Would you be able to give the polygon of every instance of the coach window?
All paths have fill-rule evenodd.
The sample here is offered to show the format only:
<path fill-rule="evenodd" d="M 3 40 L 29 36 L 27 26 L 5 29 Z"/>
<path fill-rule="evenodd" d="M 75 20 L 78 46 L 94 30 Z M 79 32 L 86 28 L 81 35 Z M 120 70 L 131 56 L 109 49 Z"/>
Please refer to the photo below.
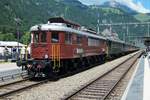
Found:
<path fill-rule="evenodd" d="M 39 41 L 39 33 L 38 32 L 34 32 L 34 38 L 33 36 L 34 40 L 34 43 L 38 43 Z"/>
<path fill-rule="evenodd" d="M 51 35 L 51 42 L 54 43 L 58 43 L 59 41 L 59 33 L 57 32 L 52 32 Z"/>
<path fill-rule="evenodd" d="M 41 42 L 46 42 L 46 36 L 47 38 L 46 33 L 46 32 L 41 32 Z"/>
<path fill-rule="evenodd" d="M 68 32 L 68 33 L 65 34 L 65 43 L 68 44 L 72 44 L 72 34 Z"/>

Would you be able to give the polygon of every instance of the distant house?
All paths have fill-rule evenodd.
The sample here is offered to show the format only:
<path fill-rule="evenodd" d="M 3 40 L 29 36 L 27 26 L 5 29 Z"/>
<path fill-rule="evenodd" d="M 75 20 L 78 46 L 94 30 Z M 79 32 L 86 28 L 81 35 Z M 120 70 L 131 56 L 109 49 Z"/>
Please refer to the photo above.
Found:
<path fill-rule="evenodd" d="M 102 35 L 108 38 L 115 40 L 120 40 L 118 34 L 115 32 L 114 32 L 110 29 L 105 28 L 107 29 L 103 30 Z"/>

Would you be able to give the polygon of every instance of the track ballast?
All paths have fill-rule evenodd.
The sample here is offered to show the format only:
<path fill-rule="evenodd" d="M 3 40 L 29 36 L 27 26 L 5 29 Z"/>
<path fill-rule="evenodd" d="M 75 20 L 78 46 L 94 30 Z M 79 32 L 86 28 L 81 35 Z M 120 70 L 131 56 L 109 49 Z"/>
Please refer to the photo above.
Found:
<path fill-rule="evenodd" d="M 130 57 L 130 58 L 126 60 L 117 66 L 115 68 L 104 74 L 92 82 L 87 85 L 83 87 L 79 90 L 75 92 L 71 95 L 64 99 L 69 100 L 86 100 L 90 99 L 95 100 L 105 100 L 107 97 L 120 81 L 126 74 L 130 69 L 136 61 L 137 59 L 141 54 L 142 53 L 139 53 L 135 55 Z"/>

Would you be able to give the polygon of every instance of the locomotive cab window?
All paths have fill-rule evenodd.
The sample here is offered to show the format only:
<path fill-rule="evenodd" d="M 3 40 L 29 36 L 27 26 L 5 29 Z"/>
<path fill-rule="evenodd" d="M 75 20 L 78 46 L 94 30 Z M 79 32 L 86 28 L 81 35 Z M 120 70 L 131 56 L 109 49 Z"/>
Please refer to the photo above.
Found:
<path fill-rule="evenodd" d="M 33 34 L 34 41 L 32 42 L 37 43 L 39 42 L 39 33 L 38 32 L 34 32 L 34 36 Z"/>
<path fill-rule="evenodd" d="M 42 32 L 41 35 L 41 42 L 46 42 L 46 38 L 47 36 L 46 32 Z"/>
<path fill-rule="evenodd" d="M 68 44 L 72 44 L 72 34 L 70 33 L 66 33 L 65 36 L 65 43 Z"/>
<path fill-rule="evenodd" d="M 59 33 L 57 32 L 52 32 L 51 35 L 51 42 L 54 43 L 58 43 L 59 41 Z"/>

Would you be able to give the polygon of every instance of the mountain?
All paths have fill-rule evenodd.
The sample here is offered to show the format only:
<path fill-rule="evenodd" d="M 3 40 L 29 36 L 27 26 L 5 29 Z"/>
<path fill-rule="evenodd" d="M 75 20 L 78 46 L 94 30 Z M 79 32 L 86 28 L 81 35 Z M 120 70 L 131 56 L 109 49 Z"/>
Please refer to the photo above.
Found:
<path fill-rule="evenodd" d="M 131 15 L 120 9 L 115 8 L 111 7 L 106 7 L 88 6 L 84 5 L 80 2 L 77 0 L 0 0 L 0 10 L 1 14 L 0 19 L 0 36 L 1 34 L 12 33 L 16 38 L 16 30 L 17 28 L 15 19 L 19 17 L 20 21 L 18 25 L 21 36 L 21 38 L 24 34 L 24 33 L 29 31 L 30 27 L 36 24 L 46 23 L 48 18 L 58 16 L 64 17 L 64 18 L 80 24 L 87 27 L 97 30 L 97 20 L 99 19 L 100 24 L 101 23 L 119 23 L 134 22 L 138 22 L 138 20 L 134 18 L 135 17 Z M 119 34 L 120 38 L 122 38 L 122 34 L 127 30 L 120 26 L 113 26 L 113 29 Z M 100 29 L 101 32 L 106 28 L 109 26 L 101 26 Z M 132 33 L 136 34 L 137 33 L 133 30 L 132 29 Z M 139 31 L 141 31 L 145 30 L 143 27 L 143 29 Z M 1 41 L 4 38 L 0 38 Z"/>
<path fill-rule="evenodd" d="M 120 9 L 130 14 L 137 14 L 138 12 L 125 5 L 121 3 L 116 1 L 117 0 L 112 0 L 105 2 L 102 4 L 98 6 L 103 7 L 110 7 Z"/>
<path fill-rule="evenodd" d="M 82 9 L 84 9 L 88 7 L 80 2 L 81 1 L 75 0 L 59 0 L 60 3 L 61 2 L 67 5 L 78 7 Z M 57 1 L 58 1 L 58 0 L 57 0 Z"/>
<path fill-rule="evenodd" d="M 138 11 L 134 10 L 130 7 L 126 5 L 121 3 L 121 2 L 114 0 L 110 0 L 112 1 L 107 1 L 100 5 L 95 5 L 98 7 L 102 9 L 116 9 L 121 10 L 129 14 L 130 15 L 131 15 L 137 20 L 141 22 L 146 21 L 150 21 L 150 13 L 139 13 Z"/>

